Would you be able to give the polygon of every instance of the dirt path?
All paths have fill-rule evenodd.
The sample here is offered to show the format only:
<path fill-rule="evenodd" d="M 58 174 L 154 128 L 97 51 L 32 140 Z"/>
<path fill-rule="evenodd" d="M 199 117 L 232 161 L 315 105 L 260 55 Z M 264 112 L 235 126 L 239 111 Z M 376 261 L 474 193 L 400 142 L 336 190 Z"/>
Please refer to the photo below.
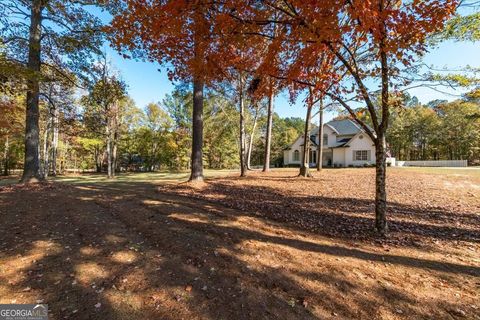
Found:
<path fill-rule="evenodd" d="M 272 222 L 255 215 L 206 202 L 157 192 L 155 186 L 145 183 L 86 184 L 74 186 L 57 183 L 45 186 L 3 188 L 0 193 L 0 303 L 48 303 L 52 319 L 351 319 L 453 319 L 458 318 L 479 319 L 480 263 L 477 244 L 472 244 L 471 251 L 459 256 L 418 249 L 368 245 L 318 235 L 287 224 Z"/>

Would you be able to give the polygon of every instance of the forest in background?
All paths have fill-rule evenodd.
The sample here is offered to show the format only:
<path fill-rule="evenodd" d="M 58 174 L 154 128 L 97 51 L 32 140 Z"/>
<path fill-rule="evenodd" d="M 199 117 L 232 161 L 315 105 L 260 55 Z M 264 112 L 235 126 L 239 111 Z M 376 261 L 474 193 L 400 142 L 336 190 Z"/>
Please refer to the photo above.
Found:
<path fill-rule="evenodd" d="M 91 100 L 91 95 L 87 93 L 79 97 L 74 90 L 70 91 L 70 96 L 53 97 L 57 101 L 51 103 L 46 99 L 40 103 L 41 116 L 40 121 L 40 140 L 42 144 L 40 152 L 42 169 L 49 168 L 49 173 L 60 174 L 68 170 L 107 172 L 107 145 L 106 126 L 110 125 L 115 133 L 114 141 L 117 147 L 117 171 L 185 170 L 190 167 L 192 95 L 187 84 L 178 86 L 160 102 L 140 107 L 127 95 L 121 98 L 113 115 L 118 120 L 113 124 L 109 123 L 105 111 Z M 216 169 L 225 169 L 238 168 L 239 159 L 238 146 L 239 127 L 237 106 L 233 98 L 210 89 L 205 95 L 205 108 L 204 112 L 205 134 L 204 160 L 207 168 Z M 14 170 L 22 168 L 24 153 L 24 136 L 25 98 L 21 93 L 3 92 L 2 106 L 11 112 L 0 113 L 1 122 L 0 151 L 2 155 L 1 172 L 6 175 Z M 281 118 L 275 113 L 273 117 L 275 124 L 272 129 L 272 165 L 279 167 L 283 165 L 283 149 L 300 135 L 303 129 L 304 120 L 300 118 Z M 249 150 L 251 150 L 251 165 L 261 165 L 263 157 L 266 114 L 264 106 L 246 108 L 246 118 Z"/>
<path fill-rule="evenodd" d="M 191 91 L 186 84 L 178 86 L 160 102 L 149 104 L 142 108 L 126 95 L 121 99 L 115 117 L 119 118 L 115 126 L 118 159 L 115 170 L 127 171 L 186 170 L 190 165 L 191 137 L 191 116 L 193 103 Z M 402 160 L 466 159 L 472 164 L 478 164 L 480 160 L 480 101 L 478 91 L 474 91 L 455 101 L 436 100 L 424 105 L 420 104 L 417 98 L 406 95 L 401 99 L 393 114 L 387 138 L 392 156 Z M 47 100 L 41 101 L 41 157 L 42 169 L 49 167 L 49 173 L 63 173 L 67 170 L 105 172 L 107 168 L 106 141 L 105 129 L 107 125 L 104 110 L 95 106 L 88 93 L 78 96 L 76 91 L 71 88 L 58 96 L 51 95 L 52 103 Z M 212 169 L 233 169 L 239 166 L 238 139 L 239 129 L 237 104 L 234 98 L 221 91 L 209 90 L 205 96 L 205 114 L 204 159 L 206 167 Z M 1 172 L 6 175 L 16 169 L 21 169 L 23 164 L 25 98 L 21 93 L 3 92 L 1 105 L 11 111 L 1 113 L 0 153 L 2 157 Z M 266 123 L 266 102 L 246 108 L 247 151 L 249 167 L 262 165 L 264 156 Z M 277 167 L 283 166 L 283 150 L 303 133 L 304 118 L 281 118 L 275 113 L 273 117 L 271 154 L 271 165 Z M 350 117 L 340 112 L 336 119 Z M 65 90 L 54 86 L 51 90 Z M 311 126 L 319 125 L 314 121 Z"/>

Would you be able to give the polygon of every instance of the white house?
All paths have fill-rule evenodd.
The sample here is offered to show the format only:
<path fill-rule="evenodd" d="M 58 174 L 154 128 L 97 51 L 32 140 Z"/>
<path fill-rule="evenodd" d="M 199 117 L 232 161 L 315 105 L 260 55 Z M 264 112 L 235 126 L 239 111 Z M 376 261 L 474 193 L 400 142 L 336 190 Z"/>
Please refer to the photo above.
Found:
<path fill-rule="evenodd" d="M 323 145 L 323 166 L 338 167 L 361 166 L 371 164 L 375 164 L 375 146 L 371 139 L 358 124 L 348 118 L 344 120 L 335 120 L 324 124 Z M 284 150 L 284 166 L 300 166 L 302 161 L 303 147 L 304 143 L 302 134 L 294 143 Z M 316 165 L 317 159 L 317 152 L 319 140 L 319 127 L 311 131 L 309 158 L 310 166 Z"/>

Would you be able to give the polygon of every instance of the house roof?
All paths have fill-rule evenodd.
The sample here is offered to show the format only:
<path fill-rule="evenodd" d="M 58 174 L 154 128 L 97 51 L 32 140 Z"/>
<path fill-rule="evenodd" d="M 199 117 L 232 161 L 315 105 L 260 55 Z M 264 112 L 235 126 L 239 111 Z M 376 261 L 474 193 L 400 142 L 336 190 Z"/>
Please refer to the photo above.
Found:
<path fill-rule="evenodd" d="M 314 136 L 313 138 L 311 134 L 310 139 L 310 144 L 314 145 L 312 146 L 317 146 L 317 144 L 314 138 Z M 303 144 L 299 145 L 301 146 L 305 145 Z"/>
<path fill-rule="evenodd" d="M 357 123 L 350 119 L 343 119 L 341 120 L 333 120 L 324 124 L 326 126 L 330 127 L 336 134 L 341 136 L 344 135 L 348 135 L 352 136 L 357 134 L 358 133 L 364 130 Z M 319 128 L 317 127 L 312 130 L 312 134 L 318 134 Z"/>
<path fill-rule="evenodd" d="M 344 119 L 342 120 L 334 120 L 327 123 L 327 125 L 334 128 L 336 132 L 340 135 L 354 135 L 358 133 L 358 132 L 362 130 L 358 124 L 357 124 L 353 121 L 349 119 Z"/>
<path fill-rule="evenodd" d="M 334 148 L 336 148 L 345 147 L 348 143 L 353 137 L 350 137 L 342 139 L 338 141 L 337 141 L 333 147 Z"/>
<path fill-rule="evenodd" d="M 350 119 L 344 119 L 340 120 L 333 120 L 328 122 L 323 125 L 325 126 L 329 126 L 337 135 L 342 136 L 348 136 L 336 142 L 332 147 L 335 148 L 348 147 L 348 143 L 359 133 L 364 131 L 356 122 Z M 318 135 L 319 127 L 316 127 L 311 130 L 311 135 Z M 311 143 L 315 146 L 317 145 L 314 140 L 311 139 Z M 291 145 L 283 149 L 286 150 L 291 150 Z M 297 140 L 302 138 L 303 134 L 302 133 Z M 300 145 L 303 146 L 303 144 Z"/>

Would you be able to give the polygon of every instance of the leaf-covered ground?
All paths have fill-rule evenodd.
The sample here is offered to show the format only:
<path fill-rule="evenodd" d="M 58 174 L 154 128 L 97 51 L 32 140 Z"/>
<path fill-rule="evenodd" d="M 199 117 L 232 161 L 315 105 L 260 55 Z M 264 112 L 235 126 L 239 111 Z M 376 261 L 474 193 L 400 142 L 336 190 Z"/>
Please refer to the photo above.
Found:
<path fill-rule="evenodd" d="M 389 186 L 391 239 L 379 241 L 370 233 L 372 221 L 373 171 L 369 169 L 348 170 L 325 170 L 313 180 L 295 178 L 295 170 L 275 171 L 266 176 L 256 173 L 245 179 L 226 177 L 209 180 L 202 186 L 148 180 L 123 179 L 107 182 L 94 176 L 34 186 L 8 186 L 0 188 L 0 303 L 48 303 L 52 319 L 474 319 L 480 319 L 479 176 L 458 171 L 446 173 L 389 170 Z"/>
<path fill-rule="evenodd" d="M 401 245 L 421 246 L 439 244 L 467 245 L 480 242 L 480 174 L 474 169 L 450 169 L 441 175 L 437 171 L 394 168 L 389 170 L 387 186 L 388 201 L 388 216 L 390 233 L 389 238 L 378 240 L 373 232 L 374 216 L 374 169 L 353 169 L 313 171 L 314 179 L 297 177 L 298 169 L 278 170 L 265 174 L 257 171 L 251 172 L 245 179 L 232 176 L 213 180 L 199 186 L 187 183 L 166 185 L 160 187 L 161 192 L 168 192 L 207 200 L 278 221 L 290 223 L 306 230 L 331 237 L 370 241 Z"/>

